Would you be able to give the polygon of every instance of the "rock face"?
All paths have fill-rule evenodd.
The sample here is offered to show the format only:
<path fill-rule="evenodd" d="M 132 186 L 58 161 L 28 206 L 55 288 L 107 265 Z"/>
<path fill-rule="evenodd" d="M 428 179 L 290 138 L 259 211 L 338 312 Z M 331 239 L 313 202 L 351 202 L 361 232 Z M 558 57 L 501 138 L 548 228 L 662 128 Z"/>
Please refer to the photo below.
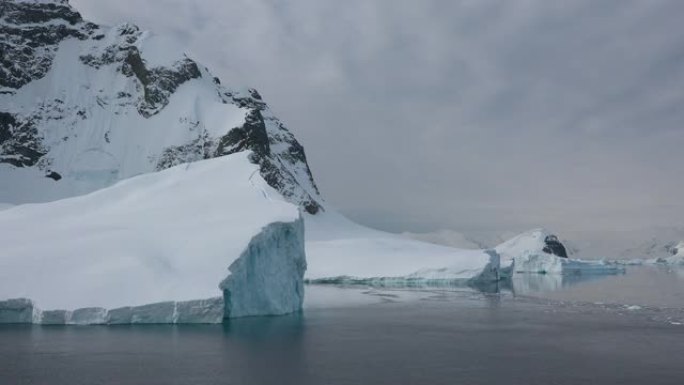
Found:
<path fill-rule="evenodd" d="M 91 192 L 137 174 L 161 170 L 180 164 L 249 150 L 264 179 L 287 199 L 312 215 L 322 210 L 322 201 L 307 163 L 303 147 L 273 114 L 256 90 L 227 88 L 205 68 L 187 56 L 170 42 L 129 24 L 107 28 L 85 21 L 65 0 L 15 1 L 1 0 L 0 5 L 0 166 L 0 179 L 7 183 L 0 187 L 0 203 L 42 202 Z"/>
<path fill-rule="evenodd" d="M 545 245 L 542 250 L 543 252 L 557 256 L 563 258 L 568 258 L 566 250 L 563 244 L 558 240 L 557 236 L 553 235 L 547 235 L 544 240 Z"/>

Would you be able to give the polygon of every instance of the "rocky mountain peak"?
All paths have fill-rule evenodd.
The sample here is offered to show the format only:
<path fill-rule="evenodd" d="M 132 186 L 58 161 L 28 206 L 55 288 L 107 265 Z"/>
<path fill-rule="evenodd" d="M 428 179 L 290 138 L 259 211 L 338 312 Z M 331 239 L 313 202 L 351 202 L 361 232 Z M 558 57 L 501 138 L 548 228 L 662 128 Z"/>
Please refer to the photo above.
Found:
<path fill-rule="evenodd" d="M 308 165 L 303 147 L 274 115 L 256 90 L 229 88 L 202 66 L 169 41 L 128 23 L 109 28 L 88 22 L 66 1 L 0 1 L 0 178 L 7 182 L 0 186 L 0 202 L 13 203 L 38 202 L 86 193 L 140 173 L 157 171 L 183 163 L 245 151 L 252 151 L 251 160 L 258 165 L 265 180 L 285 197 L 313 215 L 322 209 L 322 201 Z"/>

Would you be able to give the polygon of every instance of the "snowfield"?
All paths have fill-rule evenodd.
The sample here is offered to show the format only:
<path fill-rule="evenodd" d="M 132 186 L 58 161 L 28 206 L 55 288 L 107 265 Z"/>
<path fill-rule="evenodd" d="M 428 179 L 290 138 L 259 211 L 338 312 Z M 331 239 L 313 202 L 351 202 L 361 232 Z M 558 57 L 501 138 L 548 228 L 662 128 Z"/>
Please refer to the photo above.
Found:
<path fill-rule="evenodd" d="M 375 230 L 357 224 L 328 208 L 324 213 L 306 217 L 307 234 L 306 249 L 308 265 L 306 276 L 307 282 L 318 283 L 359 283 L 385 285 L 460 283 L 496 282 L 499 278 L 499 262 L 498 255 L 480 250 L 465 250 L 431 244 L 404 238 L 399 235 Z"/>
<path fill-rule="evenodd" d="M 257 166 L 248 161 L 249 151 L 175 167 L 160 172 L 141 175 L 87 195 L 48 203 L 20 205 L 0 212 L 0 299 L 26 298 L 34 302 L 20 301 L 0 304 L 0 322 L 30 316 L 32 322 L 63 323 L 189 322 L 220 322 L 223 317 L 282 314 L 300 310 L 303 298 L 303 277 L 305 268 L 303 221 L 296 206 L 287 202 L 260 177 Z M 221 296 L 223 291 L 224 301 L 209 300 Z M 41 313 L 38 308 L 51 311 Z"/>

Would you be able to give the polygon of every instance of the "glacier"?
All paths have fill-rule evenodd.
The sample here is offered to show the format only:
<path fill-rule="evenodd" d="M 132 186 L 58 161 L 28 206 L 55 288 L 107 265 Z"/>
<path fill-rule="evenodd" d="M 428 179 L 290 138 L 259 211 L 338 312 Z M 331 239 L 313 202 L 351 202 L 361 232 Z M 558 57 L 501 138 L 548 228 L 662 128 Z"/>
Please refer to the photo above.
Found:
<path fill-rule="evenodd" d="M 0 297 L 0 322 L 12 321 L 78 324 L 131 323 L 219 322 L 225 317 L 284 314 L 300 310 L 303 298 L 303 280 L 306 267 L 303 220 L 298 207 L 289 203 L 260 176 L 258 166 L 250 162 L 249 151 L 173 167 L 159 172 L 137 176 L 89 194 L 47 203 L 20 205 L 0 211 Z"/>

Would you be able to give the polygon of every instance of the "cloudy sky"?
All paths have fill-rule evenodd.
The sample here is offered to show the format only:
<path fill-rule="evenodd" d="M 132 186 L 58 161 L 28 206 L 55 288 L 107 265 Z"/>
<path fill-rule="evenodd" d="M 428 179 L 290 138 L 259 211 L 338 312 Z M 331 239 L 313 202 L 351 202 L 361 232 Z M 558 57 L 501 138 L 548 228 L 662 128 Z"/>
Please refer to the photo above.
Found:
<path fill-rule="evenodd" d="M 70 0 L 87 18 L 108 25 L 130 20 L 143 28 L 175 37 L 186 50 L 228 84 L 254 86 L 304 145 L 319 186 L 330 203 L 359 222 L 394 231 L 428 231 L 444 228 L 466 231 L 521 230 L 542 225 L 558 231 L 609 231 L 684 224 L 684 2 L 652 0 L 499 0 L 440 1 L 436 0 Z"/>

